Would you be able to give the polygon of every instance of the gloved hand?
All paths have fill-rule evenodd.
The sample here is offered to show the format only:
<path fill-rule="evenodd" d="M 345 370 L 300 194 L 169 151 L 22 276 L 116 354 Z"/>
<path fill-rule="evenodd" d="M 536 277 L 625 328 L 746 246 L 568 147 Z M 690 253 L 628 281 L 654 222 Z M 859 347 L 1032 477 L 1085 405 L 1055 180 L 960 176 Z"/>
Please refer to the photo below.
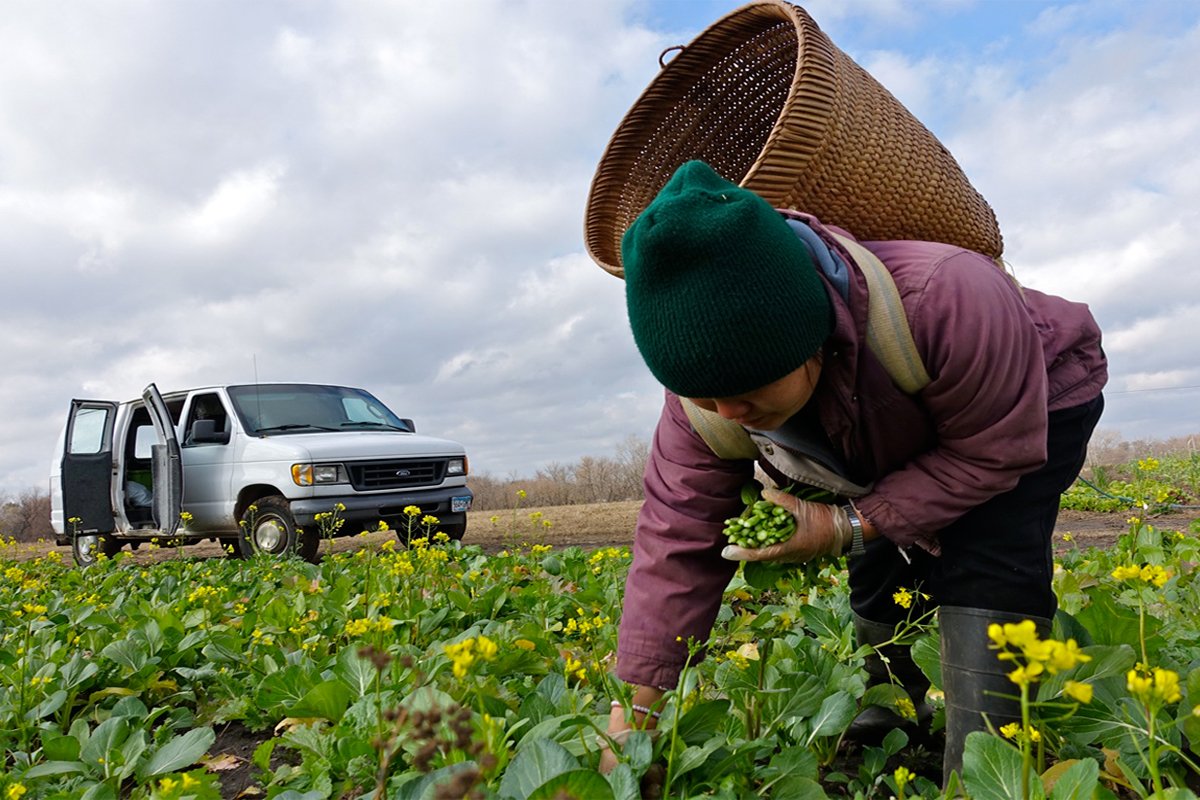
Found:
<path fill-rule="evenodd" d="M 802 563 L 823 556 L 841 556 L 850 545 L 853 532 L 848 516 L 841 506 L 805 501 L 777 489 L 763 488 L 762 497 L 770 502 L 788 509 L 796 520 L 796 530 L 790 538 L 777 544 L 755 549 L 729 545 L 722 550 L 722 557 L 728 560 L 743 561 L 772 561 Z"/>

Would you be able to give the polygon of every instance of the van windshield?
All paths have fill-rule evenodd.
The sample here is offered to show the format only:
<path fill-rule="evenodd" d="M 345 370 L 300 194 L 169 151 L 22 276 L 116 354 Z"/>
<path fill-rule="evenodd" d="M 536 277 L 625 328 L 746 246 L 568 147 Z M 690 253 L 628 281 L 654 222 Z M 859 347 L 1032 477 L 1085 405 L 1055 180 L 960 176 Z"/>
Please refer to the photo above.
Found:
<path fill-rule="evenodd" d="M 356 388 L 298 384 L 260 384 L 228 386 L 228 394 L 245 429 L 252 435 L 325 432 L 329 431 L 376 430 L 411 431 L 409 425 L 368 392 Z"/>

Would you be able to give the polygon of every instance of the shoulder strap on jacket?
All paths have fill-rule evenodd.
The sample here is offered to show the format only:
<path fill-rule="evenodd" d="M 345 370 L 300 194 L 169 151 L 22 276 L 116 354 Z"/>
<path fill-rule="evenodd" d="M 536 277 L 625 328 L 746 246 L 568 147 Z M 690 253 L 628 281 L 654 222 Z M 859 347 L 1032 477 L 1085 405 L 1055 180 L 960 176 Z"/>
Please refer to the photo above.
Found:
<path fill-rule="evenodd" d="M 868 283 L 869 299 L 867 322 L 867 345 L 880 361 L 898 387 L 907 394 L 915 394 L 929 384 L 931 380 L 917 351 L 899 293 L 890 274 L 880 260 L 870 251 L 854 240 L 834 234 L 838 242 L 845 248 Z"/>

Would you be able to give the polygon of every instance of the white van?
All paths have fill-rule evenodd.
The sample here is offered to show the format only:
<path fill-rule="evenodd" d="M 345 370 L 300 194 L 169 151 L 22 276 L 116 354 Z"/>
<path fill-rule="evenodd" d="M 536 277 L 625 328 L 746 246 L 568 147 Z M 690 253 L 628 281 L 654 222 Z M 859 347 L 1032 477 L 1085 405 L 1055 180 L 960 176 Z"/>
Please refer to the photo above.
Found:
<path fill-rule="evenodd" d="M 100 552 L 111 557 L 127 542 L 133 547 L 151 540 L 191 543 L 211 539 L 233 548 L 235 555 L 296 553 L 307 560 L 316 561 L 321 536 L 355 534 L 384 522 L 404 536 L 414 507 L 440 521 L 436 528 L 457 540 L 463 536 L 473 495 L 466 485 L 468 462 L 463 446 L 453 441 L 416 434 L 412 420 L 399 417 L 363 389 L 300 383 L 258 383 L 206 387 L 161 395 L 152 383 L 139 399 L 124 402 L 73 400 L 51 467 L 51 520 L 59 545 L 71 544 L 78 565 L 94 564 Z M 335 532 L 330 521 L 344 520 Z"/>

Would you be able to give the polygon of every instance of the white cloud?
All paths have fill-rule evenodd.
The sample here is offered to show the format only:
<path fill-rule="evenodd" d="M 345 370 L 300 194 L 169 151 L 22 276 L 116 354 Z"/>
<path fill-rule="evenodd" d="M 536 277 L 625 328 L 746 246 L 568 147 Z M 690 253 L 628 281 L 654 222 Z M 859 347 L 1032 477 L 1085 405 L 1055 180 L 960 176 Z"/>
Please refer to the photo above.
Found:
<path fill-rule="evenodd" d="M 281 181 L 287 171 L 284 164 L 275 162 L 237 171 L 221 177 L 218 183 L 198 207 L 184 215 L 181 222 L 185 235 L 202 245 L 226 243 L 250 230 L 276 207 Z"/>

